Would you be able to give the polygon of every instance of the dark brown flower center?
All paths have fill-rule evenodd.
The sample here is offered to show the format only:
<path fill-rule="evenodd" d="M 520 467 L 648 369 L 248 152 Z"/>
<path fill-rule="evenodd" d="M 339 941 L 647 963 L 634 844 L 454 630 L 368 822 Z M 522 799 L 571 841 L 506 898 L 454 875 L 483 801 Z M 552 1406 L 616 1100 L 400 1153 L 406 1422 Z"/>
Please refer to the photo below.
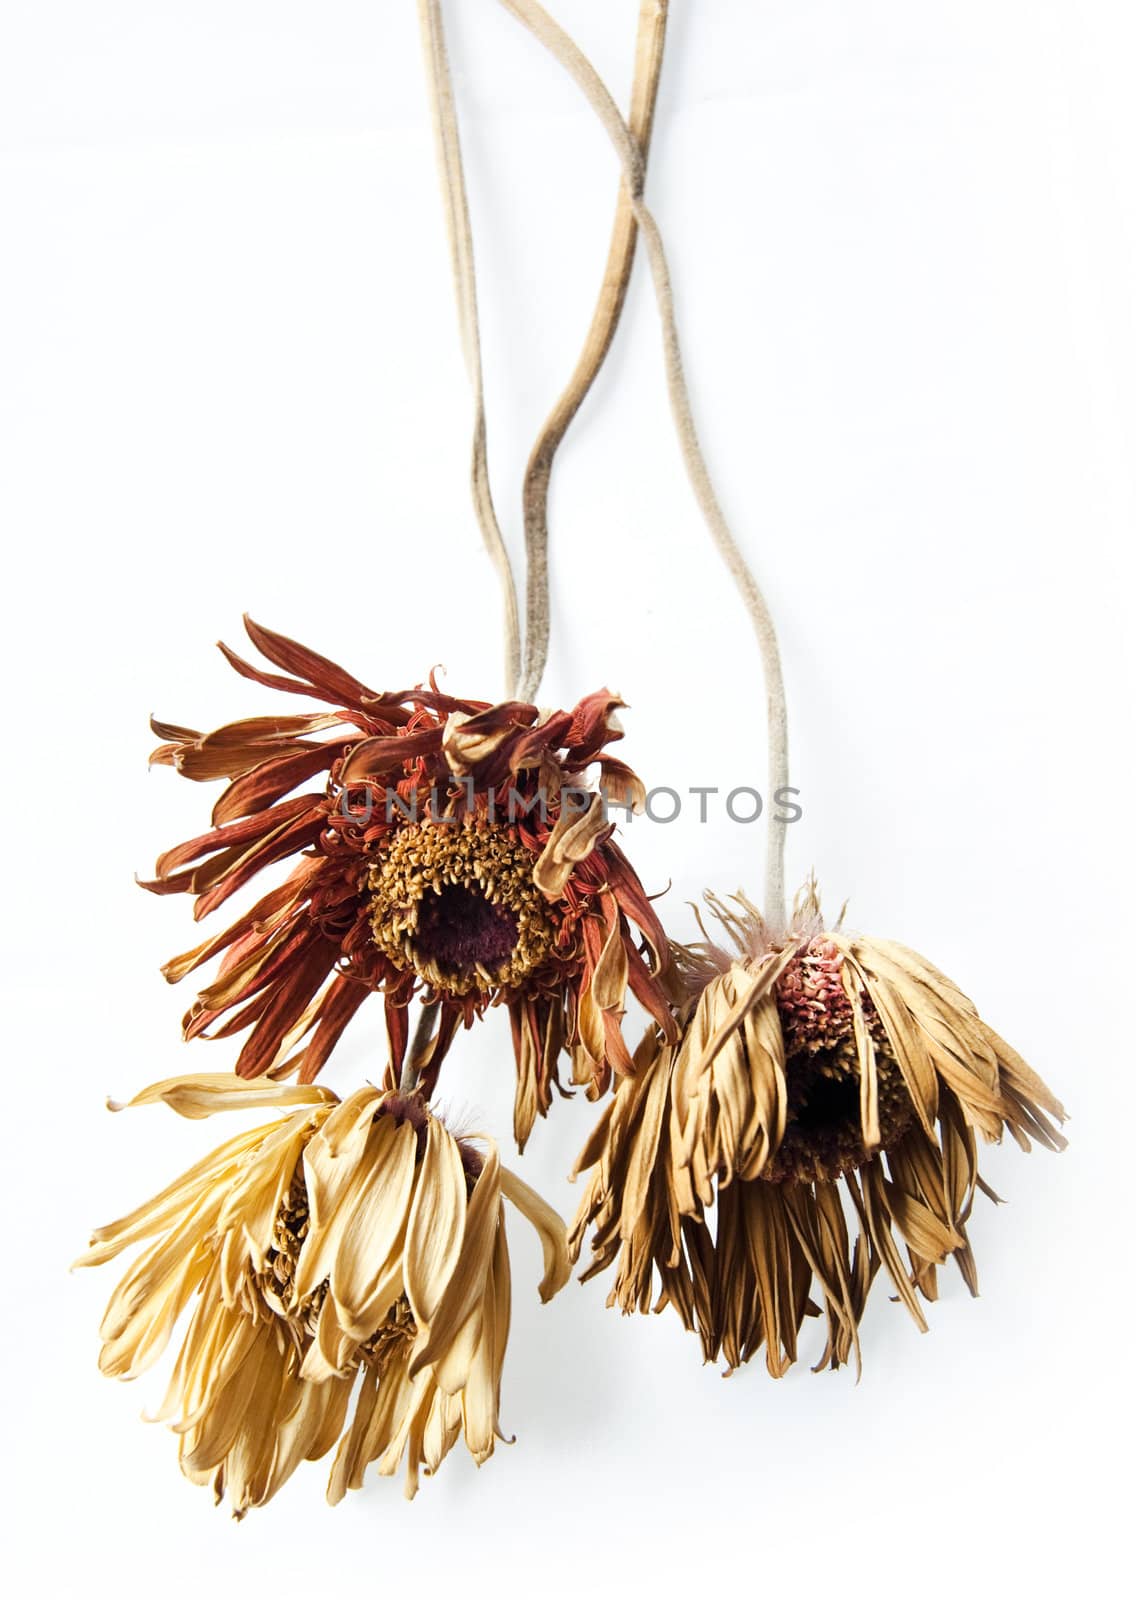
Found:
<path fill-rule="evenodd" d="M 867 996 L 859 992 L 858 1002 L 874 1046 L 878 1092 L 880 1143 L 869 1150 L 864 1140 L 861 1111 L 861 1069 L 854 1035 L 853 1003 L 845 987 L 846 976 L 843 953 L 827 935 L 812 939 L 786 969 L 777 985 L 777 1002 L 786 1049 L 787 1121 L 782 1144 L 761 1175 L 773 1182 L 829 1182 L 857 1168 L 896 1142 L 909 1126 L 915 1113 L 881 1021 Z"/>
<path fill-rule="evenodd" d="M 895 1143 L 908 1128 L 915 1113 L 895 1061 L 885 1040 L 875 1039 L 880 1131 L 880 1144 L 870 1150 L 865 1144 L 862 1130 L 860 1071 L 854 1041 L 849 1038 L 830 1048 L 791 1055 L 785 1064 L 789 1106 L 785 1133 L 778 1151 L 761 1175 L 773 1182 L 797 1181 L 810 1182 L 833 1181 L 863 1164 Z"/>
<path fill-rule="evenodd" d="M 483 968 L 492 973 L 500 970 L 509 960 L 517 944 L 518 927 L 516 914 L 507 907 L 494 904 L 472 890 L 456 884 L 448 884 L 439 893 L 423 897 L 414 944 L 420 957 L 434 964 L 443 975 L 450 978 L 460 977 Z"/>
<path fill-rule="evenodd" d="M 372 935 L 377 946 L 398 969 L 414 968 L 430 988 L 443 995 L 490 994 L 496 989 L 517 987 L 550 957 L 557 933 L 548 905 L 533 883 L 534 856 L 511 827 L 470 816 L 462 821 L 412 824 L 400 830 L 370 873 Z"/>

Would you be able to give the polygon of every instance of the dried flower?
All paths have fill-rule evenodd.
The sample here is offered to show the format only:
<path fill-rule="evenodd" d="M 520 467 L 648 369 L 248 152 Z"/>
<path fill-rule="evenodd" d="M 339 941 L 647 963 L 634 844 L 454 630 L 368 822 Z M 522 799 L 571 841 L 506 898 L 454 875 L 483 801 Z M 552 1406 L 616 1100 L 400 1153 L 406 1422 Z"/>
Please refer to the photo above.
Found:
<path fill-rule="evenodd" d="M 716 1332 L 714 1240 L 700 1211 L 693 1207 L 685 1214 L 679 1209 L 672 1148 L 671 1082 L 677 1046 L 652 1025 L 634 1055 L 635 1075 L 620 1079 L 576 1163 L 572 1177 L 589 1172 L 587 1187 L 568 1237 L 571 1259 L 577 1260 L 589 1228 L 594 1227 L 590 1262 L 581 1277 L 584 1282 L 616 1263 L 615 1279 L 606 1304 L 619 1306 L 625 1314 L 651 1310 L 656 1271 L 662 1287 L 654 1310 L 673 1304 L 688 1331 L 699 1331 L 706 1360 L 715 1360 L 721 1342 Z"/>
<path fill-rule="evenodd" d="M 780 1377 L 797 1358 L 797 1337 L 818 1286 L 829 1330 L 820 1366 L 843 1364 L 858 1347 L 858 1328 L 871 1284 L 882 1266 L 921 1329 L 927 1326 L 917 1297 L 936 1298 L 936 1268 L 952 1256 L 972 1294 L 978 1282 L 966 1230 L 976 1188 L 990 1194 L 978 1174 L 977 1137 L 999 1141 L 1005 1128 L 1026 1151 L 1033 1140 L 1057 1150 L 1066 1143 L 1051 1120 L 1065 1117 L 1060 1103 L 950 980 L 913 951 L 894 943 L 825 927 L 812 883 L 798 898 L 788 933 L 773 939 L 755 908 L 740 895 L 733 908 L 707 897 L 733 942 L 733 951 L 707 942 L 675 953 L 687 993 L 677 1045 L 652 1030 L 640 1050 L 641 1074 L 622 1084 L 576 1166 L 592 1175 L 570 1238 L 574 1255 L 594 1223 L 592 1274 L 619 1260 L 611 1300 L 627 1311 L 647 1309 L 657 1269 L 663 1295 L 700 1334 L 708 1360 L 720 1350 L 733 1369 L 764 1344 L 769 1372 Z M 851 1243 L 842 1190 L 851 1199 L 854 1237 Z M 705 1220 L 716 1203 L 714 1238 Z"/>
<path fill-rule="evenodd" d="M 484 1157 L 468 1140 L 455 1138 L 420 1098 L 364 1088 L 342 1102 L 329 1090 L 218 1074 L 169 1079 L 138 1094 L 131 1106 L 164 1102 L 188 1118 L 249 1106 L 282 1108 L 288 1114 L 228 1141 L 133 1214 L 97 1231 L 79 1265 L 101 1265 L 132 1245 L 150 1241 L 115 1290 L 101 1326 L 101 1370 L 109 1376 L 132 1379 L 160 1357 L 182 1312 L 195 1303 L 158 1419 L 174 1426 L 184 1475 L 228 1498 L 235 1516 L 267 1502 L 302 1460 L 323 1458 L 339 1441 L 327 1493 L 333 1503 L 361 1484 L 369 1464 L 392 1476 L 407 1456 L 406 1496 L 416 1493 L 420 1468 L 433 1472 L 461 1434 L 479 1465 L 493 1452 L 510 1312 L 510 1278 L 502 1196 L 508 1197 L 537 1229 L 545 1253 L 544 1300 L 565 1283 L 570 1266 L 562 1221 L 528 1186 L 501 1166 L 492 1143 Z"/>
<path fill-rule="evenodd" d="M 242 1077 L 298 1075 L 311 1083 L 368 993 L 384 993 L 394 1082 L 407 1051 L 409 1003 L 416 991 L 441 1009 L 428 1057 L 416 1063 L 430 1088 L 457 1028 L 501 1002 L 511 1014 L 517 1066 L 515 1133 L 522 1148 L 537 1115 L 548 1111 L 563 1048 L 573 1053 L 573 1079 L 596 1097 L 631 1063 L 619 1026 L 628 986 L 665 1027 L 671 1026 L 660 977 L 667 960 L 667 942 L 642 886 L 614 840 L 605 802 L 641 804 L 641 782 L 605 747 L 621 735 L 613 715 L 621 702 L 606 690 L 590 695 L 571 712 L 543 712 L 519 701 L 495 705 L 444 695 L 435 685 L 379 695 L 325 658 L 246 619 L 248 633 L 265 658 L 289 676 L 262 671 L 221 646 L 236 671 L 258 683 L 325 702 L 331 710 L 304 715 L 253 718 L 206 733 L 155 722 L 163 743 L 152 758 L 195 780 L 229 779 L 213 811 L 214 829 L 163 854 L 148 888 L 159 894 L 191 892 L 199 921 L 274 862 L 294 861 L 288 876 L 225 930 L 165 965 L 171 983 L 220 955 L 218 972 L 184 1018 L 186 1037 L 247 1035 L 235 1068 Z M 584 785 L 591 767 L 598 771 L 602 794 Z"/>

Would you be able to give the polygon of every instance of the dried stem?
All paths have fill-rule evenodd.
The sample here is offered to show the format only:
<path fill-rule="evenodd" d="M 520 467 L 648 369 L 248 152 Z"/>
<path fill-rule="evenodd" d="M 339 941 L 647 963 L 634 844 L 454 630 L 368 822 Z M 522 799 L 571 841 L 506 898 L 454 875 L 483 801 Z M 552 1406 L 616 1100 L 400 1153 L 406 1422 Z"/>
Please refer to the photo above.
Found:
<path fill-rule="evenodd" d="M 575 80 L 606 129 L 622 163 L 629 205 L 641 232 L 651 268 L 662 327 L 666 375 L 670 400 L 685 466 L 708 529 L 744 601 L 756 635 L 765 677 L 769 749 L 769 803 L 788 785 L 787 713 L 781 664 L 774 626 L 766 601 L 733 536 L 719 504 L 697 436 L 683 369 L 669 270 L 659 229 L 643 198 L 645 164 L 637 142 L 601 78 L 574 42 L 535 0 L 499 0 L 502 5 L 536 37 Z M 764 907 L 766 920 L 776 932 L 785 924 L 784 856 L 786 823 L 775 820 L 771 809 L 767 835 Z"/>
<path fill-rule="evenodd" d="M 474 400 L 474 423 L 471 468 L 471 485 L 474 507 L 484 542 L 498 574 L 504 606 L 506 698 L 514 696 L 520 671 L 520 637 L 517 593 L 513 572 L 493 503 L 488 470 L 487 435 L 473 243 L 456 114 L 439 0 L 418 0 L 438 160 L 452 264 L 462 348 Z"/>
<path fill-rule="evenodd" d="M 529 457 L 522 490 L 526 556 L 526 621 L 520 698 L 531 701 L 536 697 L 547 661 L 550 623 L 548 560 L 548 502 L 554 456 L 602 367 L 618 327 L 630 279 L 638 231 L 626 183 L 622 181 L 602 285 L 585 343 L 571 378 L 548 417 Z M 669 0 L 641 0 L 629 121 L 629 127 L 645 164 L 651 136 L 664 50 Z"/>
<path fill-rule="evenodd" d="M 422 1085 L 422 1064 L 429 1054 L 435 1020 L 440 1009 L 439 1002 L 423 1003 L 412 1041 L 404 1062 L 400 1082 L 400 1092 L 404 1094 L 412 1093 Z"/>

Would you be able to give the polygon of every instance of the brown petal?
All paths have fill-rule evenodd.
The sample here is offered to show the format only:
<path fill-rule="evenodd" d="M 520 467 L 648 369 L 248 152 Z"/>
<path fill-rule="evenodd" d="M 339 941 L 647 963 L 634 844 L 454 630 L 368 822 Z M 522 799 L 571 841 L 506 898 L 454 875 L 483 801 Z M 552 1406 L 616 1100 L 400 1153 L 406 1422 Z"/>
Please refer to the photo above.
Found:
<path fill-rule="evenodd" d="M 243 620 L 249 638 L 265 657 L 277 666 L 327 693 L 338 695 L 347 705 L 358 705 L 363 699 L 374 698 L 373 692 L 354 677 L 329 659 L 287 637 L 257 624 L 247 614 Z"/>

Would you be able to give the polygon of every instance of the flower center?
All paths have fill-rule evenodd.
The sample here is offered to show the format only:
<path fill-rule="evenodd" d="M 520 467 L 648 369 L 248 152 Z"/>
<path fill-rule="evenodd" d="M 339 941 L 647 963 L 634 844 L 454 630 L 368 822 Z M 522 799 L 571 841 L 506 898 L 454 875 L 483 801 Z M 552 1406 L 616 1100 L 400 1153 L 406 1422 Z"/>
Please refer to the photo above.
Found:
<path fill-rule="evenodd" d="M 870 1150 L 864 1144 L 860 1104 L 860 1066 L 853 1032 L 852 1007 L 841 982 L 842 955 L 826 938 L 815 939 L 787 969 L 778 985 L 777 998 L 786 1045 L 787 1123 L 781 1145 L 760 1176 L 774 1182 L 832 1182 L 896 1143 L 912 1122 L 914 1110 L 880 1021 L 866 1000 L 864 1006 L 875 1050 L 878 1090 L 880 1145 Z"/>
<path fill-rule="evenodd" d="M 557 933 L 546 902 L 532 881 L 534 857 L 512 828 L 477 817 L 447 823 L 414 823 L 402 829 L 369 874 L 372 936 L 376 945 L 398 969 L 414 968 L 428 986 L 444 995 L 486 994 L 519 986 L 529 974 L 549 959 Z"/>
<path fill-rule="evenodd" d="M 419 916 L 415 945 L 420 957 L 435 964 L 440 972 L 451 979 L 482 966 L 491 971 L 498 970 L 509 961 L 517 943 L 517 917 L 509 908 L 494 904 L 471 890 L 456 884 L 448 884 L 438 893 L 424 897 Z"/>
<path fill-rule="evenodd" d="M 761 1175 L 775 1182 L 792 1181 L 815 1182 L 832 1181 L 859 1167 L 898 1140 L 910 1124 L 914 1112 L 898 1070 L 885 1045 L 876 1039 L 876 1062 L 879 1091 L 880 1145 L 871 1151 L 864 1144 L 860 1108 L 860 1072 L 853 1041 L 847 1040 L 837 1047 L 811 1055 L 792 1055 L 785 1064 L 790 1108 L 782 1144 Z"/>
<path fill-rule="evenodd" d="M 414 1342 L 417 1335 L 417 1326 L 407 1297 L 403 1295 L 394 1303 L 383 1322 L 369 1340 L 359 1347 L 359 1360 L 365 1364 L 381 1370 Z"/>

